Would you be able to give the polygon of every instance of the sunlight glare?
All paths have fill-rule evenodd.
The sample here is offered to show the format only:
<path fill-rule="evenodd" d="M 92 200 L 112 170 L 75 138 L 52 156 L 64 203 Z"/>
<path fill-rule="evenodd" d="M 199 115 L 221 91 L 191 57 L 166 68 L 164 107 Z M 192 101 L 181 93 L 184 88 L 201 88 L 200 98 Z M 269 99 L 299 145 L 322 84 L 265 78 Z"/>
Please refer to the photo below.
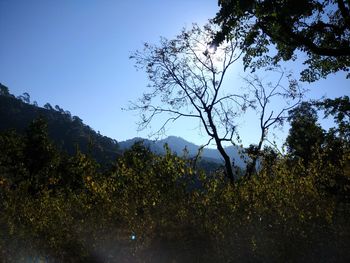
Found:
<path fill-rule="evenodd" d="M 210 54 L 215 54 L 215 53 L 217 49 L 217 45 L 216 45 L 212 43 L 213 44 L 208 45 L 206 50 L 208 50 L 206 51 Z"/>

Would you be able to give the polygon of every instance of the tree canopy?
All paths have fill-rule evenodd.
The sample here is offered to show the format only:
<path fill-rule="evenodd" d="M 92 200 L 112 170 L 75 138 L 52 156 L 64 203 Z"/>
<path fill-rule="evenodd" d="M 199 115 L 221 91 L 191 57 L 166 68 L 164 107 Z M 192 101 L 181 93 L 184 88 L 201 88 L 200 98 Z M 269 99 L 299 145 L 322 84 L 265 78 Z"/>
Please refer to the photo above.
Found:
<path fill-rule="evenodd" d="M 348 96 L 339 97 L 334 99 L 326 99 L 322 101 L 317 101 L 313 103 L 318 109 L 324 110 L 325 117 L 333 116 L 335 123 L 339 126 L 334 130 L 345 140 L 350 142 L 350 101 Z"/>
<path fill-rule="evenodd" d="M 341 0 L 329 0 L 325 1 L 307 0 L 298 1 L 290 0 L 273 0 L 269 1 L 245 0 L 219 0 L 220 9 L 213 21 L 220 25 L 221 29 L 216 36 L 216 41 L 220 42 L 233 37 L 244 38 L 241 47 L 245 51 L 244 62 L 246 67 L 259 67 L 271 63 L 276 63 L 281 60 L 293 60 L 297 57 L 298 51 L 306 52 L 307 56 L 304 64 L 308 67 L 301 72 L 301 80 L 311 82 L 335 72 L 342 71 L 348 72 L 350 68 L 350 2 Z M 271 55 L 272 46 L 276 48 L 277 54 Z"/>
<path fill-rule="evenodd" d="M 321 146 L 324 140 L 324 131 L 317 122 L 318 119 L 316 110 L 307 102 L 302 102 L 298 107 L 294 109 L 289 112 L 289 120 L 291 127 L 286 142 L 289 151 L 293 156 L 297 158 L 301 158 L 306 166 L 308 165 L 309 161 L 313 159 L 313 155 L 317 149 Z"/>

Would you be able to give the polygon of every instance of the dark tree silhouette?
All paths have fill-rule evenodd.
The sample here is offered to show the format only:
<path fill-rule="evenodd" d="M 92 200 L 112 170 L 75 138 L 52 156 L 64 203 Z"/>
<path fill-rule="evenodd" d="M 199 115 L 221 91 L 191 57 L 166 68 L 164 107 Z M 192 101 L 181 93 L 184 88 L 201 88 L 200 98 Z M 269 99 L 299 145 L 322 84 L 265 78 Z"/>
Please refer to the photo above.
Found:
<path fill-rule="evenodd" d="M 323 110 L 325 114 L 325 118 L 330 117 L 328 116 L 333 116 L 335 123 L 339 126 L 334 131 L 345 141 L 350 142 L 350 101 L 349 96 L 345 96 L 337 98 L 331 99 L 326 99 L 322 101 L 317 101 L 312 103 L 319 109 Z"/>
<path fill-rule="evenodd" d="M 271 143 L 268 139 L 268 134 L 270 130 L 276 126 L 282 126 L 284 121 L 287 117 L 286 114 L 301 102 L 304 92 L 299 85 L 297 81 L 293 78 L 291 73 L 287 73 L 280 68 L 274 69 L 275 73 L 280 74 L 279 78 L 276 83 L 268 82 L 266 83 L 260 78 L 257 75 L 244 78 L 245 82 L 248 84 L 249 94 L 252 98 L 252 102 L 251 106 L 255 110 L 259 117 L 260 138 L 259 139 L 258 144 L 249 146 L 248 153 L 251 159 L 247 166 L 246 175 L 249 178 L 255 171 L 258 158 L 261 156 L 264 142 L 267 141 Z M 287 83 L 283 83 L 284 78 L 287 78 Z M 282 105 L 278 107 L 274 104 Z"/>
<path fill-rule="evenodd" d="M 288 148 L 288 152 L 293 156 L 299 158 L 303 160 L 305 166 L 307 166 L 309 162 L 313 157 L 316 150 L 320 149 L 322 144 L 324 141 L 324 131 L 317 122 L 318 119 L 316 110 L 312 106 L 309 102 L 303 102 L 296 108 L 290 111 L 288 119 L 291 125 L 288 136 L 286 142 Z"/>
<path fill-rule="evenodd" d="M 222 28 L 216 36 L 216 41 L 220 42 L 231 37 L 243 37 L 244 41 L 241 47 L 245 53 L 244 61 L 246 66 L 257 67 L 270 63 L 274 63 L 282 59 L 286 60 L 295 59 L 297 50 L 305 52 L 307 57 L 304 63 L 309 66 L 302 73 L 302 81 L 314 81 L 331 73 L 339 71 L 349 71 L 350 65 L 350 2 L 342 0 L 331 0 L 327 1 L 305 0 L 301 1 L 287 0 L 258 1 L 254 0 L 247 1 L 237 0 L 219 0 L 220 9 L 214 20 Z M 268 56 L 271 44 L 277 49 L 278 53 L 272 57 Z"/>
<path fill-rule="evenodd" d="M 49 110 L 53 110 L 53 108 L 50 103 L 46 103 L 44 106 L 45 109 Z"/>
<path fill-rule="evenodd" d="M 30 103 L 30 97 L 29 93 L 26 92 L 22 94 L 23 95 L 18 96 L 18 100 L 19 99 L 28 104 Z"/>
<path fill-rule="evenodd" d="M 10 96 L 9 90 L 8 87 L 7 87 L 4 85 L 0 83 L 0 95 L 5 96 Z"/>
<path fill-rule="evenodd" d="M 235 179 L 231 159 L 224 149 L 223 142 L 233 142 L 233 137 L 236 131 L 235 118 L 246 109 L 248 101 L 245 94 L 234 93 L 233 87 L 228 93 L 223 90 L 223 84 L 226 74 L 233 63 L 237 61 L 241 54 L 238 48 L 238 43 L 231 41 L 219 46 L 211 46 L 213 31 L 211 27 L 207 26 L 203 28 L 195 25 L 190 31 L 183 30 L 181 34 L 173 40 L 162 38 L 158 46 L 145 43 L 143 51 L 137 51 L 130 57 L 136 60 L 137 67 L 145 69 L 149 78 L 151 91 L 144 94 L 138 103 L 134 103 L 129 109 L 141 111 L 141 121 L 138 128 L 143 129 L 155 118 L 160 114 L 167 114 L 168 117 L 158 131 L 162 131 L 166 125 L 183 117 L 197 119 L 205 130 L 209 137 L 215 141 L 217 148 L 224 160 L 226 173 L 232 184 Z"/>

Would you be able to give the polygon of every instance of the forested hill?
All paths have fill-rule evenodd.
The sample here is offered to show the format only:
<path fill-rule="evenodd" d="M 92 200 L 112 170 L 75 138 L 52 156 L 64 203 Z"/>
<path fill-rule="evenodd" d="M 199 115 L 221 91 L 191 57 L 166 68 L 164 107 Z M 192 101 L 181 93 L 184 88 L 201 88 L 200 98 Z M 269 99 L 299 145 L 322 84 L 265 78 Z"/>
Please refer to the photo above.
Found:
<path fill-rule="evenodd" d="M 84 124 L 82 120 L 76 116 L 72 116 L 69 111 L 65 111 L 57 105 L 53 108 L 48 102 L 43 108 L 38 106 L 36 102 L 31 103 L 29 94 L 25 93 L 17 98 L 11 94 L 6 86 L 0 84 L 0 131 L 13 129 L 22 134 L 34 119 L 41 117 L 47 121 L 49 135 L 59 149 L 64 151 L 70 154 L 74 154 L 79 149 L 82 153 L 91 154 L 95 160 L 102 164 L 107 164 L 114 160 L 119 155 L 119 149 L 117 141 L 105 136 L 101 135 L 88 126 Z"/>

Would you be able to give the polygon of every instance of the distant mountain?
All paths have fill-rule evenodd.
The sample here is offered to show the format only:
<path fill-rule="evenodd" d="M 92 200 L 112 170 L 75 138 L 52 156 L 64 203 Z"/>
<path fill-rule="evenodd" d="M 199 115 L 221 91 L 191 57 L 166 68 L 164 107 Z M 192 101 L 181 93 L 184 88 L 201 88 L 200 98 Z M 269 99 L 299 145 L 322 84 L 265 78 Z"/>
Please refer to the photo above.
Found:
<path fill-rule="evenodd" d="M 180 137 L 172 136 L 170 136 L 166 138 L 157 142 L 158 145 L 163 148 L 164 146 L 164 144 L 168 144 L 172 151 L 176 152 L 178 155 L 183 154 L 185 147 L 191 157 L 197 155 L 199 147 L 199 146 L 187 141 L 184 139 Z"/>
<path fill-rule="evenodd" d="M 86 154 L 91 154 L 100 164 L 110 164 L 120 153 L 117 141 L 102 135 L 96 132 L 82 121 L 78 116 L 71 116 L 70 112 L 64 110 L 57 105 L 53 108 L 48 102 L 43 108 L 37 106 L 35 102 L 31 105 L 29 94 L 25 93 L 17 98 L 13 95 L 9 93 L 8 88 L 0 83 L 0 131 L 13 129 L 20 133 L 24 132 L 32 121 L 39 117 L 43 117 L 47 122 L 49 135 L 59 149 L 65 151 L 69 154 L 74 154 L 77 149 Z"/>
<path fill-rule="evenodd" d="M 121 150 L 129 149 L 135 142 L 142 141 L 144 145 L 154 152 L 160 154 L 164 154 L 165 152 L 164 145 L 167 144 L 172 151 L 178 155 L 183 155 L 185 147 L 190 157 L 196 156 L 200 147 L 180 137 L 170 136 L 164 139 L 155 141 L 141 138 L 135 138 L 125 141 L 119 142 L 119 146 Z M 215 149 L 208 148 L 204 148 L 201 155 L 202 159 L 208 162 L 213 162 L 218 164 L 222 164 L 223 162 L 222 158 L 219 152 Z M 240 158 L 239 148 L 234 146 L 230 146 L 225 148 L 231 159 L 235 161 L 235 165 L 236 165 L 242 168 L 245 167 L 244 160 L 241 156 Z"/>

